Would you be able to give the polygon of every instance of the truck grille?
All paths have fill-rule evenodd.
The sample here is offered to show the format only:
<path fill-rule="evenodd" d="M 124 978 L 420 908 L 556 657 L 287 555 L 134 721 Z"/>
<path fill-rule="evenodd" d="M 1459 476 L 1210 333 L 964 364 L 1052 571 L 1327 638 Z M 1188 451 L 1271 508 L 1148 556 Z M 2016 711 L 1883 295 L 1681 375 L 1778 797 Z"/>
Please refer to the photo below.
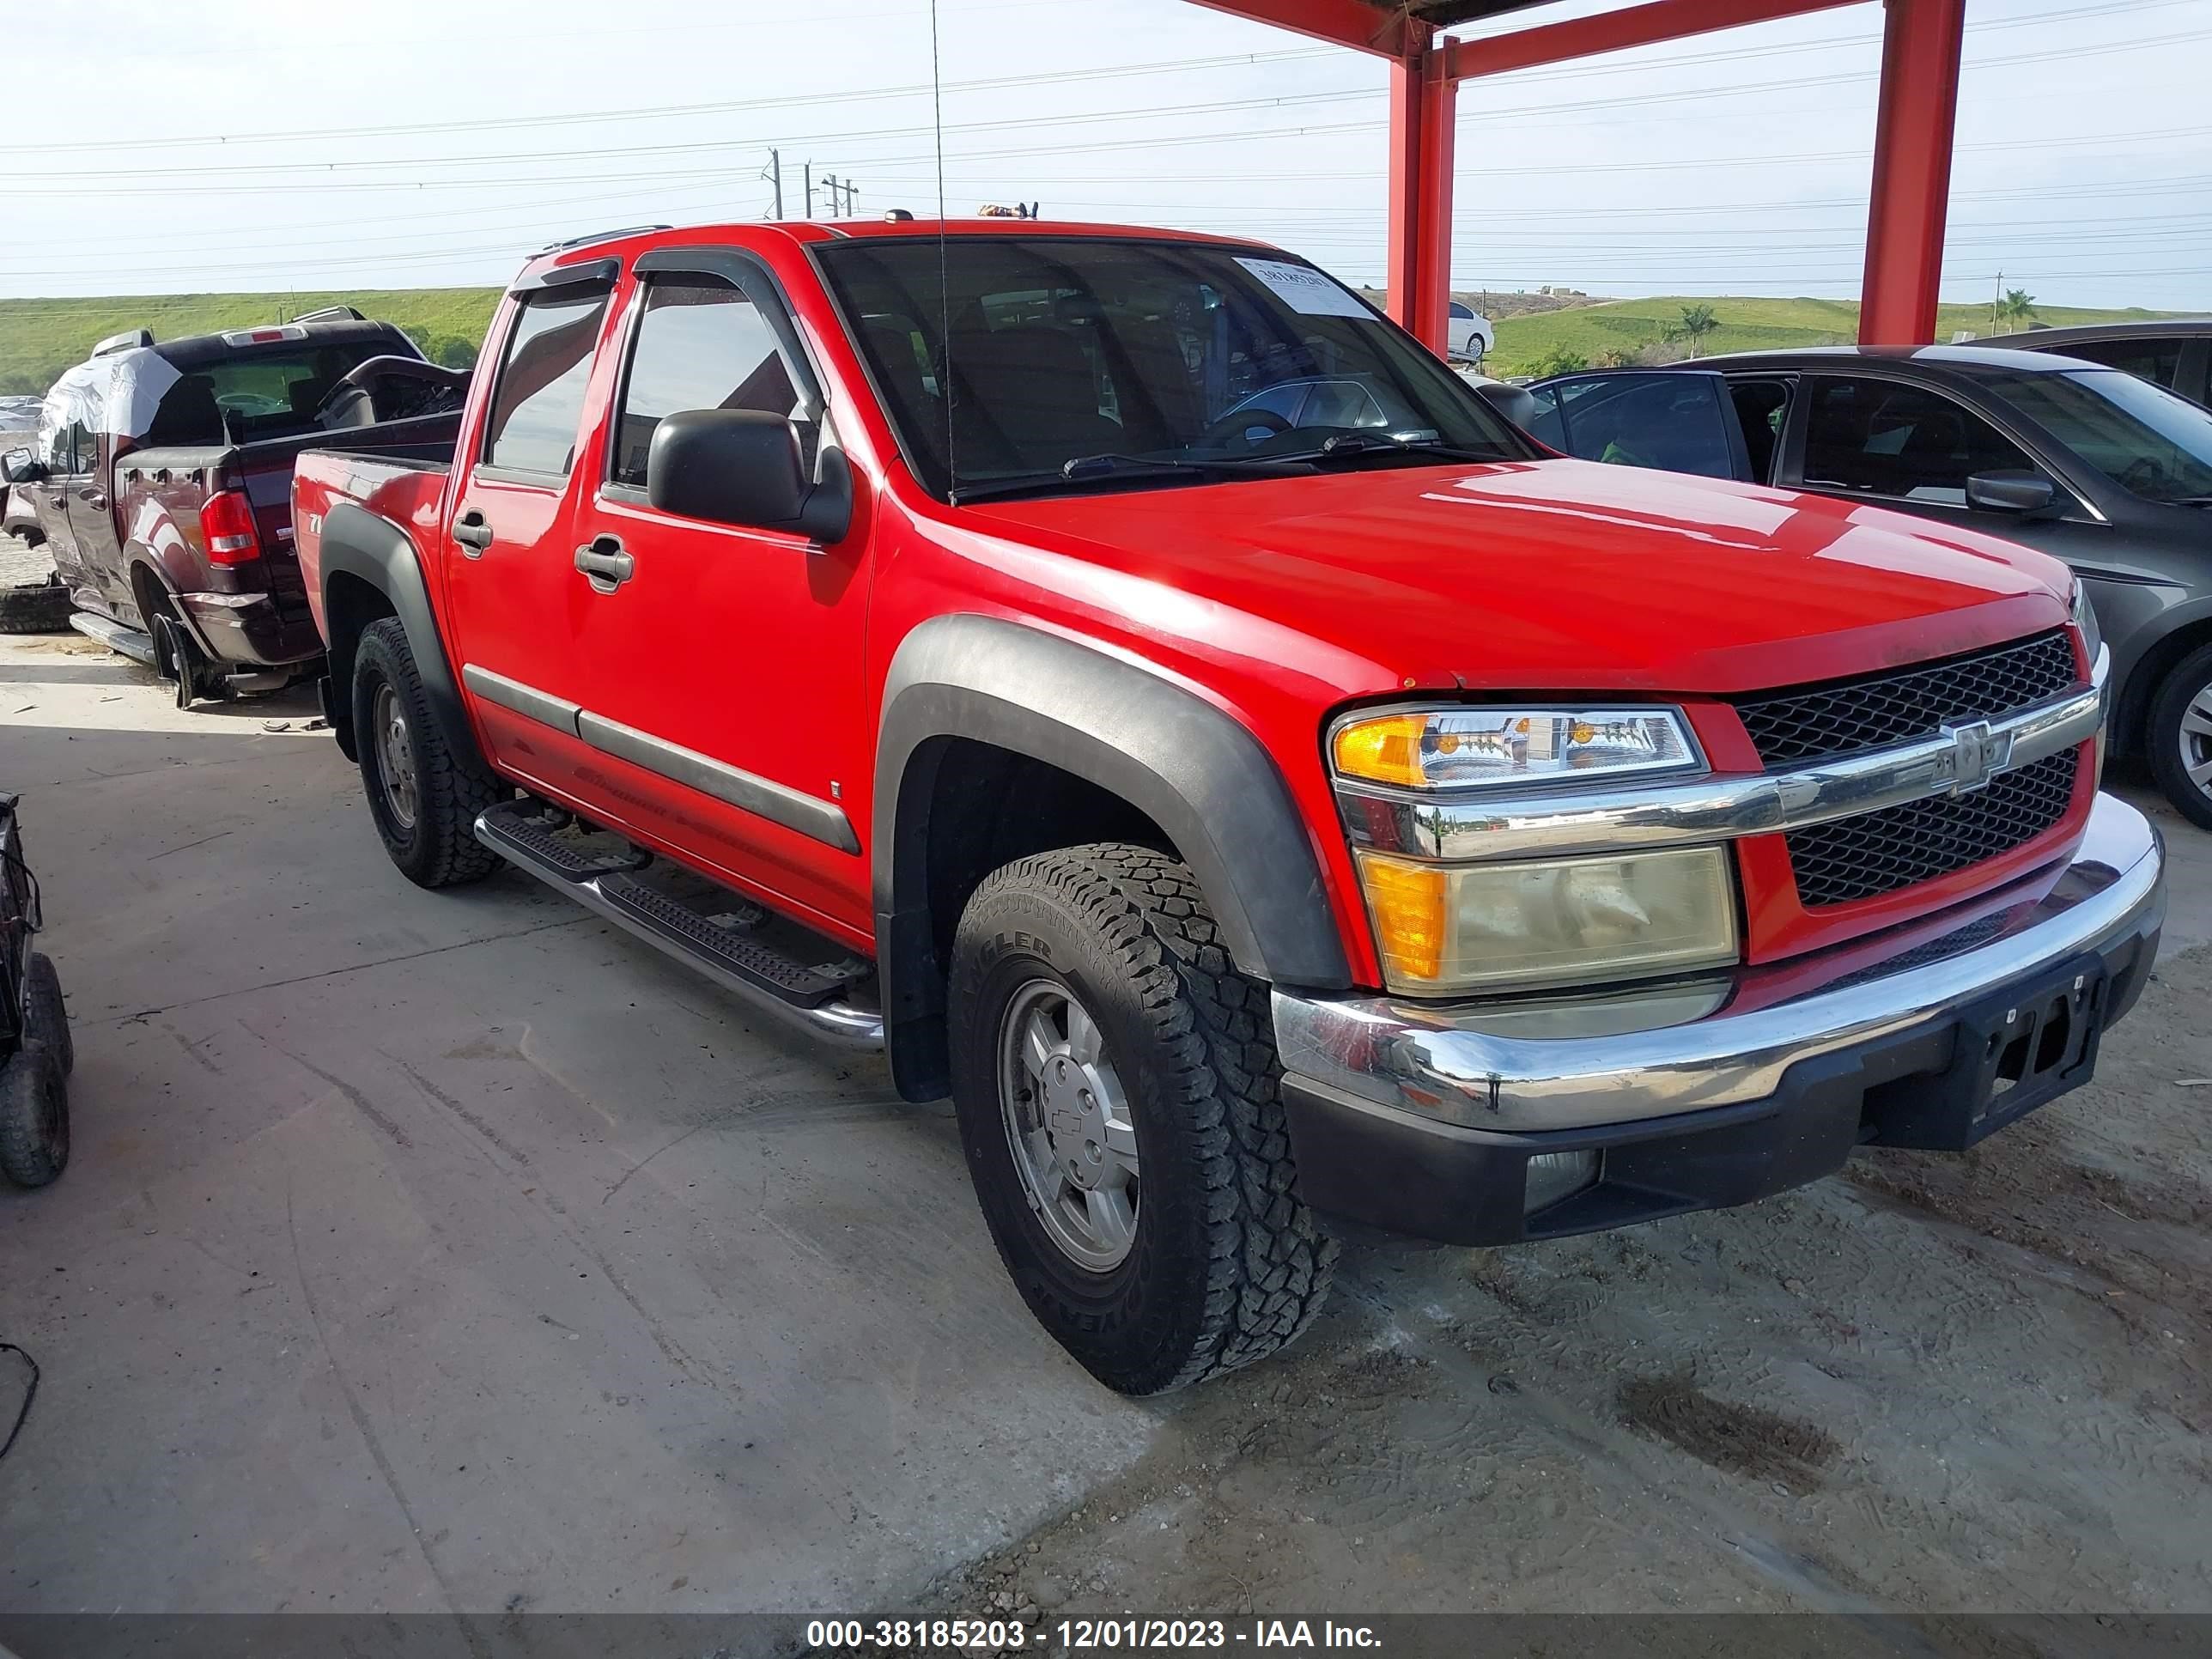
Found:
<path fill-rule="evenodd" d="M 1738 711 L 1768 771 L 1794 767 L 1812 760 L 1845 756 L 1931 736 L 1944 724 L 1995 718 L 2041 702 L 2074 686 L 2079 679 L 2070 639 L 2063 630 L 2055 631 L 1941 664 L 1870 676 L 1825 687 L 1736 704 Z"/>
<path fill-rule="evenodd" d="M 2071 748 L 2015 770 L 2001 774 L 1982 790 L 1958 796 L 1940 796 L 1814 826 L 1786 836 L 1802 903 L 1808 908 L 1863 899 L 1956 872 L 2019 847 L 2058 823 L 2069 808 L 2080 752 Z"/>

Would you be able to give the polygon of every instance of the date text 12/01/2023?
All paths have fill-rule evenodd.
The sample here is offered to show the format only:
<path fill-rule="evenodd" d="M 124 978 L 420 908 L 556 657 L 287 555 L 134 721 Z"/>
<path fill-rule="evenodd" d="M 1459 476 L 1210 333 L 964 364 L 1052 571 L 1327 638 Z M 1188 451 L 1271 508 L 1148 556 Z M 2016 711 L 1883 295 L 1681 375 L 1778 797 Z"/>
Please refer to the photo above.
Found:
<path fill-rule="evenodd" d="M 1062 1651 L 1219 1649 L 1237 1645 L 1263 1649 L 1316 1648 L 1376 1650 L 1382 1646 L 1379 1634 L 1370 1626 L 1301 1620 L 1253 1620 L 1245 1626 L 1220 1620 L 1123 1618 L 1065 1620 L 1032 1632 L 1013 1620 L 811 1620 L 805 1632 L 808 1650 L 872 1649 L 900 1651 L 937 1647 L 955 1650 L 987 1645 L 999 1650 L 1055 1644 Z"/>

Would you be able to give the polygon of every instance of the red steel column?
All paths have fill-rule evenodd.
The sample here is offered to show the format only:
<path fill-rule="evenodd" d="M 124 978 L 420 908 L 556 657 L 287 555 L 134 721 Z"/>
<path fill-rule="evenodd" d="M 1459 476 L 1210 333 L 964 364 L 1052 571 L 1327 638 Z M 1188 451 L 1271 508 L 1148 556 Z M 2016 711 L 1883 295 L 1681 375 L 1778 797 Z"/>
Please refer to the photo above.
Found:
<path fill-rule="evenodd" d="M 1449 73 L 1449 45 L 1438 48 L 1427 29 L 1415 29 L 1405 52 L 1392 64 L 1388 284 L 1390 316 L 1441 356 L 1445 349 L 1450 276 L 1454 149 L 1455 132 L 1456 79 Z"/>
<path fill-rule="evenodd" d="M 1887 0 L 1883 60 L 1862 302 L 1862 344 L 1920 344 L 1933 343 L 1943 254 L 1961 53 L 1965 0 Z"/>

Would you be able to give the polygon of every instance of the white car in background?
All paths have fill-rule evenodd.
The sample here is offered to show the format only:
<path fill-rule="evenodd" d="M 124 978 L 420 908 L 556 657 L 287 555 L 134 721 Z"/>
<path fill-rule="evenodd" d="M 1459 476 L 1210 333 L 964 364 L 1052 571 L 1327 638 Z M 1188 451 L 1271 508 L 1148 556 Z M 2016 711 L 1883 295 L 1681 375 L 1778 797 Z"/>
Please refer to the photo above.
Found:
<path fill-rule="evenodd" d="M 1447 357 L 1451 360 L 1479 363 L 1494 343 L 1494 331 L 1491 322 L 1463 303 L 1454 300 L 1449 305 L 1447 329 Z"/>

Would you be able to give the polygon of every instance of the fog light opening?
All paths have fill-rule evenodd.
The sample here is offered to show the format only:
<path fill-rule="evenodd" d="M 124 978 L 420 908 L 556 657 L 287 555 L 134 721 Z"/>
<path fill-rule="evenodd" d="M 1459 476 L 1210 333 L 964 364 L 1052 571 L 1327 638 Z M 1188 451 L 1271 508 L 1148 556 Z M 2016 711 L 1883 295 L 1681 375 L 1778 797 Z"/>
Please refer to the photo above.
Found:
<path fill-rule="evenodd" d="M 1527 1162 L 1524 1194 L 1524 1215 L 1530 1215 L 1595 1185 L 1600 1176 L 1601 1153 L 1594 1151 L 1534 1154 Z"/>

